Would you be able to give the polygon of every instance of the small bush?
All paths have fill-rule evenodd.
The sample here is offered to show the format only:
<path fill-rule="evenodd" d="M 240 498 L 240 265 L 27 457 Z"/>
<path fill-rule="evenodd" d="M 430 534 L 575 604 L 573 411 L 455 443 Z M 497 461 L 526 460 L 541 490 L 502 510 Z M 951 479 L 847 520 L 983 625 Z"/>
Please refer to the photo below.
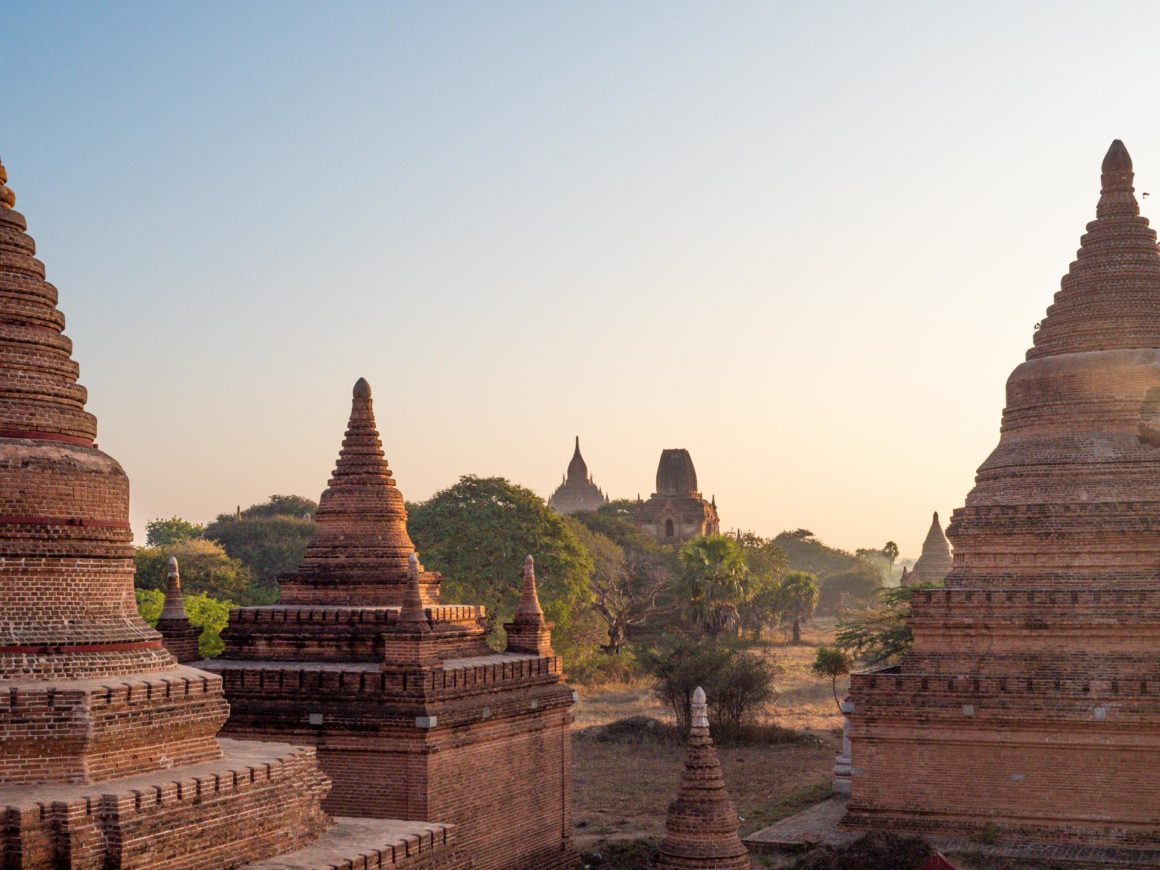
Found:
<path fill-rule="evenodd" d="M 672 639 L 642 656 L 642 667 L 658 680 L 653 692 L 671 708 L 682 732 L 689 728 L 691 697 L 698 685 L 705 690 L 713 726 L 718 735 L 727 736 L 739 730 L 777 698 L 773 680 L 778 669 L 768 657 L 760 653 L 722 644 L 704 644 L 685 639 Z"/>

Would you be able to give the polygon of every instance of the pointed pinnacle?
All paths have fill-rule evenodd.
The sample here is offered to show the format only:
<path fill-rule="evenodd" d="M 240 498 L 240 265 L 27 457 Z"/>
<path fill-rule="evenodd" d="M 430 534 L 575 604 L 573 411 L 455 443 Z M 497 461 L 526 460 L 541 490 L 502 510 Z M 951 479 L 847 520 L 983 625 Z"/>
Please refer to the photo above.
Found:
<path fill-rule="evenodd" d="M 179 564 L 176 557 L 172 556 L 168 561 L 167 580 L 170 585 L 174 585 L 180 589 L 180 579 Z"/>
<path fill-rule="evenodd" d="M 404 627 L 424 633 L 431 631 L 423 604 L 419 584 L 419 563 L 417 554 L 413 552 L 408 556 L 408 579 L 399 616 L 399 624 Z"/>
<path fill-rule="evenodd" d="M 1103 160 L 1101 169 L 1103 173 L 1126 172 L 1133 172 L 1132 160 L 1122 140 L 1116 139 L 1111 144 Z"/>
<path fill-rule="evenodd" d="M 532 617 L 539 620 L 543 619 L 544 614 L 539 602 L 537 592 L 533 556 L 528 555 L 525 560 L 522 591 L 519 604 L 516 611 L 516 616 Z"/>
<path fill-rule="evenodd" d="M 368 381 L 364 378 L 360 377 L 356 382 L 353 389 L 353 398 L 367 400 L 372 397 L 371 388 Z"/>
<path fill-rule="evenodd" d="M 707 701 L 704 689 L 698 686 L 694 692 L 690 711 L 691 715 L 690 723 L 692 728 L 702 728 L 707 729 L 709 725 L 707 714 Z"/>

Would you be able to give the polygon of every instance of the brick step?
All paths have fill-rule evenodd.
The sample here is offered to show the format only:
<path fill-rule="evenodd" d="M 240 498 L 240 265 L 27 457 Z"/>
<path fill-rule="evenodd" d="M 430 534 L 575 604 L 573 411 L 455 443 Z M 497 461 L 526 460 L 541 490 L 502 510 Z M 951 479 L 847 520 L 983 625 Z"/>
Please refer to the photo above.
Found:
<path fill-rule="evenodd" d="M 463 866 L 453 842 L 454 825 L 400 820 L 337 817 L 334 826 L 313 843 L 294 852 L 245 865 L 243 870 L 377 870 L 381 868 L 407 868 L 411 870 L 430 870 Z"/>

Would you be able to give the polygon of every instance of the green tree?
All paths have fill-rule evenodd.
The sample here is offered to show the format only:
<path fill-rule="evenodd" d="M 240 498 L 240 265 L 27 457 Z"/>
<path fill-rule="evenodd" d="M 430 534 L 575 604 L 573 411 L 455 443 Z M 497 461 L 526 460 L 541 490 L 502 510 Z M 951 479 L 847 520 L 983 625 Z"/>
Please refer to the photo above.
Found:
<path fill-rule="evenodd" d="M 237 560 L 232 558 L 215 542 L 199 539 L 180 541 L 168 547 L 138 547 L 134 553 L 135 573 L 135 585 L 142 589 L 165 589 L 168 559 L 176 556 L 180 566 L 183 591 L 194 593 L 206 593 L 217 599 L 247 604 L 251 602 L 252 592 L 250 571 Z"/>
<path fill-rule="evenodd" d="M 480 603 L 486 606 L 496 628 L 511 617 L 518 601 L 521 571 L 525 555 L 534 555 L 541 602 L 548 619 L 557 625 L 553 643 L 562 651 L 581 642 L 590 612 L 589 580 L 594 562 L 569 523 L 553 511 L 534 492 L 500 478 L 484 478 L 468 475 L 423 503 L 408 505 L 410 534 L 426 568 L 444 574 L 442 599 L 449 602 Z"/>
<path fill-rule="evenodd" d="M 192 523 L 182 518 L 176 516 L 166 519 L 155 519 L 146 523 L 146 547 L 167 547 L 182 541 L 202 538 L 206 529 L 203 525 Z"/>
<path fill-rule="evenodd" d="M 881 551 L 884 556 L 888 559 L 891 570 L 899 554 L 899 549 L 897 544 L 892 540 L 886 542 Z"/>
<path fill-rule="evenodd" d="M 673 575 L 666 565 L 667 560 L 637 551 L 627 550 L 603 534 L 591 531 L 586 525 L 574 518 L 569 518 L 580 541 L 592 557 L 594 567 L 589 579 L 592 607 L 604 623 L 609 642 L 601 647 L 609 655 L 618 655 L 621 651 L 629 629 L 643 624 L 658 612 L 657 598 L 671 581 Z"/>
<path fill-rule="evenodd" d="M 697 629 L 702 636 L 715 640 L 728 630 L 735 627 L 739 620 L 739 606 L 745 599 L 747 569 L 740 546 L 731 536 L 717 534 L 695 537 L 684 544 L 677 553 L 681 569 L 674 583 L 674 597 L 687 624 Z"/>
<path fill-rule="evenodd" d="M 801 625 L 811 617 L 817 604 L 819 595 L 816 575 L 807 572 L 789 571 L 778 585 L 777 594 L 777 607 L 783 622 L 792 626 L 792 643 L 801 644 Z"/>
<path fill-rule="evenodd" d="M 244 564 L 253 576 L 255 582 L 264 592 L 265 599 L 276 600 L 278 578 L 296 569 L 301 562 L 314 530 L 313 516 L 317 509 L 317 503 L 299 496 L 273 495 L 265 502 L 234 514 L 222 514 L 206 527 L 205 536 L 221 545 L 229 555 Z"/>
<path fill-rule="evenodd" d="M 778 619 L 777 602 L 777 587 L 789 566 L 785 552 L 774 541 L 760 537 L 752 532 L 738 532 L 736 539 L 745 561 L 748 576 L 745 597 L 739 606 L 740 625 L 743 630 L 751 632 L 754 640 L 758 640 L 765 627 L 773 625 Z"/>
<path fill-rule="evenodd" d="M 884 588 L 879 591 L 879 601 L 875 606 L 852 612 L 838 622 L 834 644 L 869 665 L 897 662 L 913 644 L 913 634 L 909 624 L 911 600 L 917 591 L 941 588 L 941 584 L 917 584 L 911 586 Z"/>
<path fill-rule="evenodd" d="M 199 652 L 203 658 L 211 658 L 221 654 L 224 649 L 224 642 L 220 635 L 227 624 L 229 611 L 235 606 L 229 601 L 221 601 L 204 594 L 184 595 L 184 604 L 191 625 L 202 630 L 199 640 Z M 136 589 L 137 606 L 142 618 L 152 626 L 156 626 L 164 601 L 164 593 L 156 589 Z"/>
<path fill-rule="evenodd" d="M 842 713 L 841 704 L 836 689 L 836 682 L 839 677 L 849 674 L 852 664 L 852 659 L 845 651 L 837 647 L 822 646 L 818 648 L 816 658 L 812 665 L 813 672 L 820 677 L 831 677 L 832 693 L 839 713 Z"/>

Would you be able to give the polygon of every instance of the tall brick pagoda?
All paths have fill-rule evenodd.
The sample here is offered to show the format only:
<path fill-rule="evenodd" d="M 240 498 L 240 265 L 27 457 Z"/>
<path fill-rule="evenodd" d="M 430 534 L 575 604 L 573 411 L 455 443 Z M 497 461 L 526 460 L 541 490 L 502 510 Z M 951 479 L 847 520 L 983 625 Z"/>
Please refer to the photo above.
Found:
<path fill-rule="evenodd" d="M 638 526 L 652 535 L 661 543 L 678 544 L 699 535 L 715 534 L 719 532 L 719 520 L 715 499 L 706 501 L 698 490 L 696 471 L 688 449 L 664 449 L 659 460 L 656 475 L 656 490 L 648 500 L 638 505 L 636 520 Z"/>
<path fill-rule="evenodd" d="M 922 547 L 921 555 L 909 572 L 904 572 L 900 585 L 936 584 L 942 583 L 952 566 L 952 555 L 950 546 L 941 526 L 938 513 L 934 512 L 931 525 Z"/>
<path fill-rule="evenodd" d="M 686 762 L 677 797 L 669 806 L 666 819 L 666 832 L 656 864 L 658 870 L 750 870 L 751 864 L 747 850 L 740 840 L 738 815 L 727 793 L 723 775 L 710 733 L 705 692 L 698 686 L 694 693 L 690 710 L 691 719 Z"/>
<path fill-rule="evenodd" d="M 79 383 L 55 288 L 44 281 L 44 270 L 0 165 L 0 548 L 0 803 L 4 816 L 0 844 L 4 868 L 182 868 L 186 870 L 237 867 L 285 853 L 279 866 L 290 868 L 329 867 L 367 855 L 387 855 L 423 835 L 410 866 L 428 868 L 448 830 L 439 826 L 368 826 L 361 820 L 335 827 L 320 805 L 330 786 L 309 747 L 215 739 L 228 713 L 220 677 L 178 664 L 137 612 L 134 594 L 128 480 L 119 463 L 95 447 L 96 419 L 85 411 L 86 391 Z"/>
<path fill-rule="evenodd" d="M 979 469 L 974 487 L 948 527 L 955 558 L 943 590 L 917 592 L 912 603 L 913 649 L 896 669 L 854 675 L 850 692 L 853 787 L 846 821 L 849 826 L 973 834 L 986 830 L 1000 838 L 1156 848 L 1160 845 L 1160 472 L 1160 264 L 1156 234 L 1139 214 L 1129 153 L 1117 139 L 1104 158 L 1098 210 L 1025 358 L 1009 378 L 999 444 Z"/>
<path fill-rule="evenodd" d="M 595 511 L 608 502 L 607 497 L 593 481 L 585 461 L 580 453 L 579 437 L 576 436 L 573 456 L 568 466 L 566 474 L 560 486 L 553 492 L 548 501 L 549 507 L 561 514 L 569 514 L 584 511 Z"/>
<path fill-rule="evenodd" d="M 474 870 L 547 870 L 574 866 L 570 812 L 570 691 L 564 683 L 561 661 L 551 650 L 549 628 L 536 600 L 534 570 L 527 564 L 521 606 L 508 630 L 508 649 L 498 654 L 486 646 L 486 615 L 481 607 L 440 603 L 441 575 L 423 570 L 407 531 L 405 506 L 384 456 L 374 417 L 370 386 L 362 379 L 355 385 L 350 420 L 333 475 L 319 502 L 315 534 L 300 568 L 282 580 L 283 600 L 276 606 L 232 610 L 222 657 L 200 665 L 223 676 L 232 713 L 224 734 L 313 745 L 335 786 L 323 806 L 340 814 L 409 820 L 438 819 L 456 824 L 456 840 Z"/>

